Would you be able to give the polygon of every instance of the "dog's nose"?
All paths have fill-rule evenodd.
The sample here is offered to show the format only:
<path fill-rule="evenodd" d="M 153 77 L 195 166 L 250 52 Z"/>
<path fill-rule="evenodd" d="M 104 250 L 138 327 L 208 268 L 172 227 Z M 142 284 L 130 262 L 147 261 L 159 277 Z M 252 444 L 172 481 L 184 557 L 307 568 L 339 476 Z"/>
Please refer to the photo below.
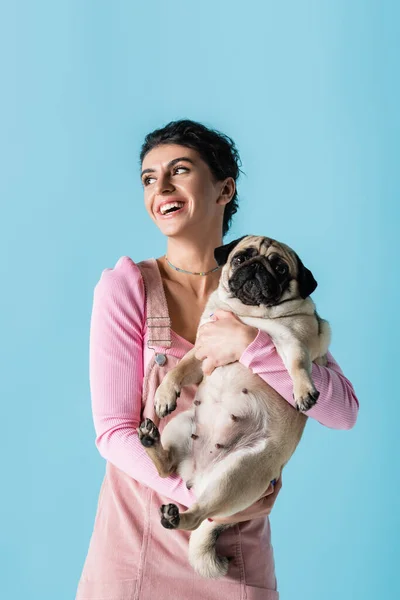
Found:
<path fill-rule="evenodd" d="M 263 268 L 262 264 L 258 261 L 254 261 L 250 266 L 253 271 L 255 272 L 261 270 Z"/>

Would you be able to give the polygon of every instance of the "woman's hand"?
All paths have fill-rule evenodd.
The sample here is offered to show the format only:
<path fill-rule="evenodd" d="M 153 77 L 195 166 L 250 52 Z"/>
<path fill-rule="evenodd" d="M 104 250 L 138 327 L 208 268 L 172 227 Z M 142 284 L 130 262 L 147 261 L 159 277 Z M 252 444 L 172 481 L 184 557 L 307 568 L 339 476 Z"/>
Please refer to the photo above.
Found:
<path fill-rule="evenodd" d="M 221 366 L 237 361 L 247 347 L 257 336 L 258 330 L 241 322 L 233 313 L 221 310 L 216 310 L 213 316 L 214 320 L 201 326 L 198 333 L 195 345 L 195 355 L 198 360 L 203 361 L 202 369 L 205 375 L 210 375 L 216 367 Z"/>
<path fill-rule="evenodd" d="M 242 522 L 261 517 L 264 517 L 269 515 L 274 505 L 276 499 L 282 486 L 281 476 L 274 485 L 271 482 L 266 491 L 260 499 L 248 508 L 227 518 L 219 518 L 213 519 L 211 520 L 218 524 L 228 524 Z"/>

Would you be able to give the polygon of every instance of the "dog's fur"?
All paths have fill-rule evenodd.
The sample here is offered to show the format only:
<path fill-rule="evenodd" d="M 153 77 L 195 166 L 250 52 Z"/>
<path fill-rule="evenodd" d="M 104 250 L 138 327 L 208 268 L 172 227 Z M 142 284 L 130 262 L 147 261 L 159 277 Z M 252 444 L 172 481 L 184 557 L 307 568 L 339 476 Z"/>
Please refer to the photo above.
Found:
<path fill-rule="evenodd" d="M 218 535 L 226 527 L 207 521 L 208 517 L 228 517 L 247 508 L 261 497 L 272 480 L 278 479 L 300 440 L 307 418 L 303 413 L 315 404 L 318 395 L 311 378 L 311 361 L 323 364 L 330 340 L 330 326 L 317 315 L 314 303 L 309 297 L 317 285 L 312 274 L 289 247 L 272 239 L 258 236 L 247 236 L 215 250 L 216 261 L 223 267 L 218 288 L 210 297 L 200 323 L 204 324 L 217 308 L 233 312 L 245 323 L 268 332 L 292 379 L 297 411 L 260 378 L 238 362 L 216 368 L 210 376 L 204 377 L 201 367 L 192 350 L 166 375 L 155 396 L 155 409 L 160 419 L 175 410 L 181 387 L 191 384 L 199 384 L 193 407 L 170 421 L 164 430 L 161 439 L 154 423 L 148 418 L 138 429 L 140 438 L 162 477 L 177 472 L 195 492 L 197 500 L 186 512 L 180 513 L 175 504 L 164 505 L 160 508 L 164 527 L 192 530 L 189 548 L 189 560 L 196 571 L 204 577 L 220 577 L 228 572 L 228 558 L 216 556 L 215 545 Z"/>

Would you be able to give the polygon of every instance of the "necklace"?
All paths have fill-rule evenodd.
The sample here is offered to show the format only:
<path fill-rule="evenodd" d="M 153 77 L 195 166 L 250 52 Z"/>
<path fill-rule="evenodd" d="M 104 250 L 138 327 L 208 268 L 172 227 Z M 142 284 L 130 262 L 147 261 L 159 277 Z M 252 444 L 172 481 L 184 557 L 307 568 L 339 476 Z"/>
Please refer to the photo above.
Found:
<path fill-rule="evenodd" d="M 221 268 L 222 267 L 218 266 L 206 272 L 193 272 L 179 268 L 175 266 L 168 260 L 167 256 L 165 256 L 165 258 L 169 266 L 175 270 L 179 272 L 185 273 L 188 274 L 201 276 L 205 276 L 214 272 L 215 272 Z"/>

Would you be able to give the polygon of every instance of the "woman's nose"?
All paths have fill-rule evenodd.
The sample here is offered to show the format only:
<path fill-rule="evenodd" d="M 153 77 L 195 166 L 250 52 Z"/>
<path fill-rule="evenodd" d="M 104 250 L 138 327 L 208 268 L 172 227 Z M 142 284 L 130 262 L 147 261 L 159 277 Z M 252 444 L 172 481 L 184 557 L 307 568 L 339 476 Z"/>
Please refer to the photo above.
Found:
<path fill-rule="evenodd" d="M 161 173 L 157 180 L 157 183 L 156 190 L 158 194 L 168 193 L 174 190 L 174 187 L 170 177 L 169 173 Z"/>

